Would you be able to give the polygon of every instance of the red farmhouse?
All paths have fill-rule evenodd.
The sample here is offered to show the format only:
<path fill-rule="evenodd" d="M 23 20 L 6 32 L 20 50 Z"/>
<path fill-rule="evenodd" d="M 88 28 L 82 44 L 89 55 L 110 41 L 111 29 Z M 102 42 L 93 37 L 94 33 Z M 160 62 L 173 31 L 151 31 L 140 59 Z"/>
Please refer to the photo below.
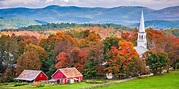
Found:
<path fill-rule="evenodd" d="M 45 73 L 39 70 L 25 70 L 16 78 L 14 79 L 21 81 L 33 82 L 34 81 L 35 82 L 44 80 L 48 80 L 48 78 Z"/>
<path fill-rule="evenodd" d="M 52 79 L 56 80 L 61 83 L 65 84 L 68 83 L 81 82 L 83 77 L 83 75 L 75 68 L 64 68 L 62 69 L 58 69 L 52 76 L 51 75 Z"/>

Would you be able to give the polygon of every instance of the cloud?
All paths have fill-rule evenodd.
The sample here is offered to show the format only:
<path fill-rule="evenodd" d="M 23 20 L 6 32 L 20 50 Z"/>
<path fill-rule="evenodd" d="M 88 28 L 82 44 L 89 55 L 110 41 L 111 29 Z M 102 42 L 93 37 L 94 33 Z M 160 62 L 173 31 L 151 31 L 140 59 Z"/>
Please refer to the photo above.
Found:
<path fill-rule="evenodd" d="M 90 7 L 109 7 L 126 6 L 143 6 L 155 9 L 159 9 L 171 6 L 178 6 L 179 4 L 179 0 L 0 0 L 0 4 L 1 8 L 12 7 L 30 7 L 34 8 L 39 7 L 43 7 L 54 4 L 54 5 L 69 6 L 73 6 Z"/>
<path fill-rule="evenodd" d="M 69 2 L 69 0 L 64 0 L 65 2 Z"/>
<path fill-rule="evenodd" d="M 53 0 L 46 0 L 46 3 L 53 2 Z"/>

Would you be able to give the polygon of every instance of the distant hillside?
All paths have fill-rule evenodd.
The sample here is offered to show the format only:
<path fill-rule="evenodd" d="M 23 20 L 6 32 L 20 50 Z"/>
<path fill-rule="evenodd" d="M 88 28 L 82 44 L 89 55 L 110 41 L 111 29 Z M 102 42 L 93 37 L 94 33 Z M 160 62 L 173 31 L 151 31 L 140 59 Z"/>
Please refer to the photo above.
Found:
<path fill-rule="evenodd" d="M 175 29 L 170 29 L 164 30 L 162 31 L 166 34 L 172 34 L 178 37 L 179 37 L 179 28 Z"/>
<path fill-rule="evenodd" d="M 179 20 L 177 21 L 172 21 L 158 20 L 154 20 L 150 21 L 145 21 L 145 27 L 151 27 L 155 29 L 164 29 L 175 28 L 179 28 Z M 139 25 L 139 23 L 131 25 L 132 26 L 138 27 Z"/>
<path fill-rule="evenodd" d="M 4 17 L 9 18 L 11 17 L 16 18 L 26 18 L 33 19 L 50 23 L 62 23 L 60 22 L 67 23 L 99 23 L 110 23 L 126 25 L 130 25 L 136 23 L 138 23 L 140 19 L 140 15 L 142 8 L 144 11 L 145 21 L 158 20 L 171 20 L 171 21 L 175 20 L 179 20 L 179 6 L 172 7 L 166 8 L 159 10 L 154 10 L 149 8 L 138 6 L 123 6 L 111 8 L 89 8 L 85 7 L 67 6 L 60 6 L 53 5 L 43 8 L 38 8 L 34 9 L 26 8 L 14 8 L 0 9 L 0 17 Z"/>
<path fill-rule="evenodd" d="M 134 30 L 134 28 L 127 27 L 122 25 L 116 24 L 89 24 L 91 23 L 87 24 L 83 24 L 69 23 L 62 23 L 58 24 L 57 22 L 57 24 L 53 23 L 49 23 L 45 25 L 32 25 L 27 27 L 23 27 L 19 29 L 28 30 L 49 30 L 58 29 L 67 28 L 82 27 L 97 27 L 106 28 L 104 29 L 109 28 L 124 30 Z"/>
<path fill-rule="evenodd" d="M 36 25 L 47 24 L 45 22 L 41 21 L 34 20 L 30 19 L 22 18 L 6 18 L 0 17 L 0 30 L 5 29 L 16 29 L 22 27 L 26 27 L 30 25 Z"/>

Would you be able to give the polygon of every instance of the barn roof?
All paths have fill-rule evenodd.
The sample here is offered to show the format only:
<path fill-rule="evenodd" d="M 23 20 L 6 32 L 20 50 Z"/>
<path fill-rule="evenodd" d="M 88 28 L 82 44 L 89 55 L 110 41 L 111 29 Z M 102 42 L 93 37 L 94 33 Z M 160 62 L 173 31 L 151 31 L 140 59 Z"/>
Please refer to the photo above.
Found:
<path fill-rule="evenodd" d="M 84 76 L 74 67 L 72 68 L 66 68 L 58 69 L 54 74 L 58 71 L 60 71 L 68 78 L 75 77 Z M 52 76 L 53 76 L 53 75 L 52 74 Z"/>
<path fill-rule="evenodd" d="M 14 79 L 20 80 L 33 81 L 41 72 L 47 77 L 45 73 L 44 73 L 40 70 L 25 70 L 16 78 Z"/>

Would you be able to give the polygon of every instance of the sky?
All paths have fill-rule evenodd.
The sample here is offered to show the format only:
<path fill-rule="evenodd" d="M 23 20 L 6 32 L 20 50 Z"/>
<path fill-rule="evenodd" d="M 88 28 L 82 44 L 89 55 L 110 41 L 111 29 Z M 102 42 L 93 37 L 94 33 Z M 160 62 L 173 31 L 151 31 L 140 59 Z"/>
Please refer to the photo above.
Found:
<path fill-rule="evenodd" d="M 11 8 L 20 7 L 37 8 L 41 8 L 45 7 L 49 5 L 53 5 L 66 6 L 71 6 L 88 7 L 103 7 L 108 8 L 120 6 L 142 6 L 147 7 L 153 9 L 157 9 L 155 10 L 162 9 L 168 7 L 175 6 L 179 6 L 179 0 L 0 0 L 0 8 Z"/>

